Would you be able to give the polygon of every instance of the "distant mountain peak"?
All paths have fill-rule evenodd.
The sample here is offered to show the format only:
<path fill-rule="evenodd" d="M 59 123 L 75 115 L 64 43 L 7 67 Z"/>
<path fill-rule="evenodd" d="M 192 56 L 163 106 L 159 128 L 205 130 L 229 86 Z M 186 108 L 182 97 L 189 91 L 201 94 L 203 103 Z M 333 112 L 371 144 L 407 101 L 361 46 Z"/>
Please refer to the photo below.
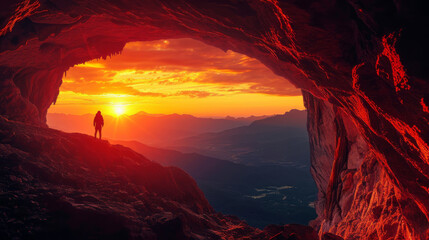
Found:
<path fill-rule="evenodd" d="M 258 120 L 255 121 L 250 124 L 254 126 L 257 125 L 263 125 L 280 126 L 301 127 L 306 126 L 307 116 L 307 112 L 308 111 L 304 110 L 293 109 L 281 115 L 277 115 Z"/>
<path fill-rule="evenodd" d="M 136 115 L 134 116 L 149 116 L 156 117 L 165 116 L 165 114 L 155 114 L 149 113 L 142 111 L 137 112 L 136 114 L 132 115 L 132 116 Z"/>
<path fill-rule="evenodd" d="M 285 112 L 284 115 L 296 113 L 300 113 L 308 111 L 306 110 L 292 109 L 290 110 Z"/>

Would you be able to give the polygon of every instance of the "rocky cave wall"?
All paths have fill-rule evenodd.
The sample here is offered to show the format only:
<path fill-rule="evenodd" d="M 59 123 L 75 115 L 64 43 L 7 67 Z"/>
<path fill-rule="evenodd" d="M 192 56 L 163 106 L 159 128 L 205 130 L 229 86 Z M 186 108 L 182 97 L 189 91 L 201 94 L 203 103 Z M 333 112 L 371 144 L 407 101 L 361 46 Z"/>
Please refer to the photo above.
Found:
<path fill-rule="evenodd" d="M 329 103 L 320 100 L 305 93 L 304 98 L 307 109 L 312 109 L 312 114 L 308 114 L 308 130 L 312 133 L 310 137 L 311 153 L 311 170 L 319 190 L 318 201 L 315 207 L 318 215 L 317 219 L 311 222 L 312 227 L 320 227 L 320 233 L 329 232 L 335 233 L 346 239 L 426 239 L 425 232 L 427 228 L 425 216 L 420 211 L 417 205 L 397 189 L 382 166 L 377 160 L 377 156 L 370 148 L 361 135 L 350 117 L 342 110 Z"/>
<path fill-rule="evenodd" d="M 230 49 L 258 59 L 273 71 L 302 89 L 309 116 L 308 124 L 312 155 L 312 172 L 319 188 L 318 217 L 312 224 L 323 232 L 329 231 L 349 239 L 369 238 L 374 239 L 397 238 L 428 239 L 429 199 L 429 96 L 427 31 L 429 23 L 423 1 L 389 0 L 313 0 L 241 0 L 227 1 L 167 0 L 149 1 L 107 0 L 103 1 L 89 0 L 23 0 L 1 2 L 0 35 L 0 114 L 10 119 L 44 126 L 48 107 L 56 100 L 64 72 L 74 65 L 93 59 L 118 54 L 127 42 L 184 37 L 194 38 L 225 50 Z"/>

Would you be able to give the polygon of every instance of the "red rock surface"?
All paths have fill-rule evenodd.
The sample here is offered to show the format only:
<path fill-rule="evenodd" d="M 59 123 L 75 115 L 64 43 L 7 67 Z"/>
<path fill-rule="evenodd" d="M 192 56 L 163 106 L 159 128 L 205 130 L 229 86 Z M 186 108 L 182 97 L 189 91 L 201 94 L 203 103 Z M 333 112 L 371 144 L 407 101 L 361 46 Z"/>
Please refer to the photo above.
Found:
<path fill-rule="evenodd" d="M 320 190 L 317 206 L 319 217 L 313 224 L 320 229 L 320 233 L 331 232 L 348 239 L 429 239 L 428 227 L 429 211 L 429 102 L 427 29 L 429 24 L 424 1 L 390 0 L 306 1 L 300 0 L 198 1 L 190 0 L 124 1 L 69 0 L 24 0 L 20 1 L 5 1 L 1 2 L 0 49 L 0 114 L 10 119 L 44 126 L 47 108 L 55 101 L 64 71 L 76 64 L 93 59 L 119 53 L 126 42 L 183 37 L 190 37 L 224 49 L 230 49 L 258 59 L 278 74 L 284 77 L 303 90 L 309 114 L 309 132 L 312 143 L 312 171 Z"/>

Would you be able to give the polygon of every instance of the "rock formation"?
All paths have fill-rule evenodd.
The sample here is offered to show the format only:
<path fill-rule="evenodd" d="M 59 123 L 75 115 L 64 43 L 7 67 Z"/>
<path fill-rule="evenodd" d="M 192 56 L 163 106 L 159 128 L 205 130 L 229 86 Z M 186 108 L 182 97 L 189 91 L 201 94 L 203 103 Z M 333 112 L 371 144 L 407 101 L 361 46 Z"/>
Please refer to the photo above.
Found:
<path fill-rule="evenodd" d="M 312 224 L 319 232 L 326 239 L 333 238 L 332 233 L 348 239 L 429 239 L 428 224 L 429 212 L 429 102 L 427 29 L 429 24 L 424 1 L 390 0 L 313 0 L 228 0 L 207 1 L 189 0 L 105 0 L 21 0 L 2 2 L 0 10 L 0 115 L 10 120 L 2 120 L 2 130 L 10 135 L 14 125 L 22 127 L 17 121 L 43 128 L 48 107 L 56 100 L 63 75 L 72 65 L 120 53 L 126 42 L 185 37 L 190 37 L 223 49 L 230 49 L 258 59 L 273 71 L 302 89 L 309 115 L 309 133 L 312 144 L 312 171 L 320 191 L 317 209 L 319 217 Z M 32 134 L 22 136 L 20 141 L 33 145 L 36 141 L 39 130 L 32 129 Z M 25 150 L 19 148 L 9 158 L 26 158 Z M 7 148 L 2 151 L 2 158 L 12 144 L 2 141 Z M 56 203 L 65 208 L 73 205 L 69 199 L 67 204 Z M 39 148 L 34 148 L 36 156 Z"/>

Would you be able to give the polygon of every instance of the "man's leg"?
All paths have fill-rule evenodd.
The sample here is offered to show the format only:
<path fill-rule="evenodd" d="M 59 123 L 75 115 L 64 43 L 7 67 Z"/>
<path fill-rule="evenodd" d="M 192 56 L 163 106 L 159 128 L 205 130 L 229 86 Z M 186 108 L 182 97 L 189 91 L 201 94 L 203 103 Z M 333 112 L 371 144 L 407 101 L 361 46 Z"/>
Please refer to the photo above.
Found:
<path fill-rule="evenodd" d="M 101 129 L 100 128 L 96 128 L 95 133 L 95 138 L 97 138 L 97 131 L 99 133 L 100 137 L 99 137 L 101 140 Z"/>
<path fill-rule="evenodd" d="M 95 137 L 96 139 L 97 132 L 97 128 L 95 128 L 94 138 Z"/>

